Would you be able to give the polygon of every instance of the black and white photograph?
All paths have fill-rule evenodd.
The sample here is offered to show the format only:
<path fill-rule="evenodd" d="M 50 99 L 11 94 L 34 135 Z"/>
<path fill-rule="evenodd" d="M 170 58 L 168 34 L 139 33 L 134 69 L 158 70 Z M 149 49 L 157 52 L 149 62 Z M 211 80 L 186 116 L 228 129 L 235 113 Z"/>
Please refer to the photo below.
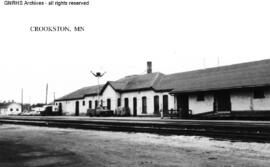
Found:
<path fill-rule="evenodd" d="M 3 0 L 0 3 L 0 72 L 1 76 L 0 89 L 0 167 L 270 167 L 270 1 L 263 0 L 98 0 Z"/>

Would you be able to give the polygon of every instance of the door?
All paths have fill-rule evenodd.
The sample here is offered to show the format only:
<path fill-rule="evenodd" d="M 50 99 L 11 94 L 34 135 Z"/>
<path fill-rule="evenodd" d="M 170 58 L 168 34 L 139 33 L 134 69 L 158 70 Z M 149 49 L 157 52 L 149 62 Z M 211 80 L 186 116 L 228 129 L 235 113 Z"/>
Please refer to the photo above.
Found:
<path fill-rule="evenodd" d="M 163 113 L 165 114 L 166 113 L 167 115 L 168 111 L 168 95 L 163 95 Z"/>
<path fill-rule="evenodd" d="M 89 104 L 89 109 L 92 109 L 92 101 L 90 99 Z"/>
<path fill-rule="evenodd" d="M 137 98 L 134 97 L 133 100 L 133 116 L 137 116 Z"/>
<path fill-rule="evenodd" d="M 231 111 L 231 105 L 230 96 L 229 92 L 223 91 L 221 92 L 219 92 L 215 93 L 214 98 L 214 111 Z"/>
<path fill-rule="evenodd" d="M 159 114 L 159 96 L 154 96 L 154 114 Z"/>
<path fill-rule="evenodd" d="M 126 98 L 124 100 L 124 106 L 126 109 L 129 108 L 129 100 L 130 99 Z"/>
<path fill-rule="evenodd" d="M 142 97 L 142 112 L 143 114 L 147 114 L 147 99 L 144 95 L 144 97 Z"/>
<path fill-rule="evenodd" d="M 59 115 L 62 115 L 62 103 L 59 103 L 59 108 L 58 109 Z"/>
<path fill-rule="evenodd" d="M 79 116 L 79 101 L 76 101 L 75 108 L 75 116 Z"/>
<path fill-rule="evenodd" d="M 111 110 L 111 99 L 107 99 L 107 109 L 110 110 Z"/>
<path fill-rule="evenodd" d="M 179 113 L 181 118 L 187 118 L 189 115 L 189 106 L 188 99 L 188 95 L 178 95 L 177 98 L 177 108 L 180 113 Z"/>

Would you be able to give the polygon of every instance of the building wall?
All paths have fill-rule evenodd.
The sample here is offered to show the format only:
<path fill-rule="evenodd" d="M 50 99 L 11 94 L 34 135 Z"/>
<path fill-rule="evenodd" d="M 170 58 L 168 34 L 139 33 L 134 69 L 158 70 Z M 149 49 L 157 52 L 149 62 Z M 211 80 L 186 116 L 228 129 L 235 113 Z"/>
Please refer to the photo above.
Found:
<path fill-rule="evenodd" d="M 87 111 L 87 110 L 89 107 L 89 101 L 92 101 L 92 108 L 95 108 L 95 100 L 99 99 L 98 98 L 97 96 L 88 96 L 83 99 L 69 100 L 61 101 L 57 101 L 55 102 L 59 108 L 59 103 L 63 104 L 62 105 L 62 111 L 63 115 L 75 115 L 76 103 L 78 100 L 79 104 L 79 115 L 86 115 Z M 83 103 L 84 101 L 84 105 Z"/>
<path fill-rule="evenodd" d="M 136 97 L 137 99 L 137 115 L 153 115 L 154 113 L 154 96 L 159 96 L 159 109 L 162 109 L 163 107 L 162 101 L 163 95 L 168 95 L 168 107 L 169 109 L 174 108 L 174 97 L 170 95 L 166 92 L 167 93 L 162 93 L 151 91 L 153 90 L 150 90 L 146 91 L 142 91 L 130 92 L 122 93 L 121 96 L 121 105 L 124 106 L 125 97 L 129 99 L 129 105 L 130 111 L 132 115 L 134 114 L 133 107 L 133 98 Z M 142 97 L 146 96 L 147 106 L 147 112 L 146 114 L 142 113 Z"/>
<path fill-rule="evenodd" d="M 107 99 L 110 99 L 111 101 L 111 110 L 115 110 L 117 107 L 117 100 L 120 96 L 120 94 L 113 89 L 110 85 L 108 85 L 105 90 L 104 90 L 102 95 L 101 98 L 103 101 L 103 106 L 107 106 Z"/>
<path fill-rule="evenodd" d="M 235 111 L 250 111 L 254 110 L 258 111 L 263 110 L 270 110 L 270 88 L 265 88 L 264 91 L 265 98 L 257 98 L 257 99 L 253 97 L 253 91 L 236 91 L 232 93 L 231 94 L 231 98 L 232 110 Z"/>
<path fill-rule="evenodd" d="M 87 96 L 89 97 L 85 97 L 84 101 L 85 99 L 85 107 L 84 105 L 81 109 L 80 107 L 80 113 L 86 114 L 87 113 L 87 109 L 89 109 L 89 101 L 93 102 L 92 103 L 92 108 L 90 109 L 94 109 L 95 107 L 95 101 L 98 100 L 98 96 Z"/>
<path fill-rule="evenodd" d="M 265 98 L 254 98 L 254 95 L 252 90 L 244 90 L 230 91 L 231 109 L 233 111 L 254 111 L 252 110 L 258 111 L 262 110 L 260 111 L 270 110 L 270 88 L 265 88 L 264 91 Z M 189 109 L 193 111 L 191 112 L 194 114 L 198 114 L 213 111 L 214 97 L 214 95 L 210 93 L 206 94 L 205 95 L 204 101 L 197 101 L 197 95 L 189 95 Z"/>
<path fill-rule="evenodd" d="M 0 111 L 0 115 L 17 115 L 21 113 L 21 105 L 17 103 L 12 103 L 14 104 L 9 104 L 11 105 L 7 106 L 7 108 L 1 108 Z"/>
<path fill-rule="evenodd" d="M 163 95 L 168 95 L 168 108 L 173 110 L 174 106 L 174 97 L 168 94 L 168 92 L 162 93 L 151 91 L 153 90 L 143 91 L 130 92 L 122 93 L 120 94 L 113 89 L 110 85 L 108 85 L 101 96 L 100 95 L 100 100 L 103 100 L 103 106 L 107 106 L 107 99 L 110 98 L 111 100 L 111 110 L 116 110 L 117 108 L 117 99 L 121 97 L 121 105 L 123 108 L 125 98 L 129 98 L 129 106 L 131 114 L 133 115 L 133 98 L 136 97 L 137 99 L 137 115 L 153 115 L 154 113 L 154 96 L 158 95 L 159 97 L 159 108 L 161 109 L 163 108 L 163 104 L 162 98 L 163 100 Z M 57 106 L 59 106 L 59 103 L 62 103 L 62 107 L 63 115 L 75 115 L 75 105 L 76 101 L 79 101 L 79 115 L 85 115 L 87 112 L 88 107 L 89 109 L 89 101 L 92 101 L 92 108 L 95 108 L 95 100 L 99 100 L 97 96 L 89 96 L 79 100 L 57 101 Z M 147 99 L 147 113 L 145 114 L 142 113 L 142 98 L 144 95 Z M 83 105 L 83 101 L 85 101 L 85 105 Z"/>
<path fill-rule="evenodd" d="M 87 98 L 83 98 L 85 99 L 77 100 L 79 103 L 79 115 L 81 116 L 86 115 L 88 107 L 89 107 L 88 102 L 89 100 Z M 74 115 L 75 113 L 75 106 L 74 108 Z"/>
<path fill-rule="evenodd" d="M 236 92 L 232 92 L 231 95 L 231 106 L 233 111 L 247 111 L 252 110 L 253 93 L 250 91 L 238 91 Z"/>
<path fill-rule="evenodd" d="M 152 90 L 143 91 L 127 92 L 120 94 L 113 89 L 109 84 L 100 97 L 101 100 L 103 100 L 103 106 L 107 106 L 107 99 L 110 98 L 111 100 L 111 109 L 114 110 L 117 108 L 117 99 L 121 97 L 121 106 L 123 107 L 125 102 L 125 98 L 129 98 L 129 106 L 131 114 L 133 115 L 133 98 L 136 97 L 137 99 L 137 115 L 154 115 L 154 96 L 159 96 L 159 109 L 163 109 L 163 95 L 168 95 L 168 108 L 177 109 L 177 101 L 176 96 L 172 96 L 167 92 L 156 92 Z M 240 91 L 231 91 L 230 95 L 231 99 L 231 105 L 232 111 L 250 111 L 254 110 L 258 111 L 263 110 L 270 110 L 270 88 L 266 88 L 264 92 L 265 98 L 254 99 L 253 95 L 253 91 L 244 90 Z M 204 101 L 197 101 L 197 95 L 193 94 L 189 94 L 189 109 L 192 110 L 192 114 L 198 114 L 213 111 L 214 97 L 213 93 L 205 93 Z M 89 96 L 79 100 L 59 101 L 57 102 L 59 107 L 59 102 L 63 103 L 62 104 L 63 115 L 75 115 L 75 105 L 76 101 L 80 101 L 79 102 L 80 115 L 85 115 L 89 106 L 89 101 L 92 101 L 92 108 L 95 108 L 95 101 L 99 98 L 96 96 Z M 147 100 L 147 114 L 142 113 L 142 97 L 145 96 Z M 83 101 L 85 101 L 85 105 L 83 105 Z M 19 113 L 21 109 L 19 106 Z M 0 111 L 3 113 L 3 110 Z M 11 114 L 6 111 L 8 114 Z"/>
<path fill-rule="evenodd" d="M 205 94 L 204 96 L 204 100 L 202 101 L 197 101 L 197 95 L 190 95 L 189 98 L 189 109 L 192 110 L 192 114 L 197 114 L 213 111 L 213 105 L 214 101 L 213 94 Z"/>
<path fill-rule="evenodd" d="M 55 105 L 59 106 L 60 102 L 62 105 L 62 111 L 63 115 L 75 115 L 75 102 L 77 101 L 73 100 L 70 100 L 66 101 L 59 101 L 55 102 L 58 103 Z"/>

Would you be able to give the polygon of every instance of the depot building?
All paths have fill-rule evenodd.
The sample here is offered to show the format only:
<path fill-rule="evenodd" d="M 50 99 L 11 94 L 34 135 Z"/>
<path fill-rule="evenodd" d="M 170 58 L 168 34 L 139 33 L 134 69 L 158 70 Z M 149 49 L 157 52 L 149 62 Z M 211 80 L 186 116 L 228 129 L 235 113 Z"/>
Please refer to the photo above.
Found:
<path fill-rule="evenodd" d="M 210 113 L 222 113 L 227 112 L 241 114 L 270 114 L 270 60 L 259 61 L 230 65 L 178 73 L 166 75 L 160 72 L 152 72 L 152 62 L 147 62 L 147 73 L 142 75 L 133 75 L 124 77 L 114 81 L 109 81 L 103 85 L 90 86 L 82 88 L 55 100 L 55 103 L 58 107 L 62 115 L 86 115 L 88 108 L 93 109 L 101 105 L 110 110 L 115 110 L 119 107 L 125 107 L 129 109 L 132 116 L 158 116 L 161 110 L 167 114 L 170 110 L 176 113 L 182 118 Z"/>

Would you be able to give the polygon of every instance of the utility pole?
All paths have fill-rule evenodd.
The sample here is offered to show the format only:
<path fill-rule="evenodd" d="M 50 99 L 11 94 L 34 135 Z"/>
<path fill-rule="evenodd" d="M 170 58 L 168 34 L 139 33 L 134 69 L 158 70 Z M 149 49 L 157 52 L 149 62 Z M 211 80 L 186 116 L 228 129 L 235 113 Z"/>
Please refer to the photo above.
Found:
<path fill-rule="evenodd" d="M 107 72 L 104 72 L 102 75 L 101 72 L 97 72 L 95 73 L 91 71 L 92 74 L 97 78 L 98 86 L 98 93 L 97 91 L 98 99 L 98 107 L 99 105 L 100 101 L 99 103 L 100 99 L 100 85 L 99 81 L 102 76 L 105 76 L 103 75 Z"/>
<path fill-rule="evenodd" d="M 21 112 L 23 112 L 23 87 L 21 90 Z"/>
<path fill-rule="evenodd" d="M 53 92 L 53 98 L 55 102 L 55 92 Z"/>
<path fill-rule="evenodd" d="M 48 90 L 48 82 L 46 85 L 46 92 L 45 103 L 47 106 L 47 102 Z"/>

